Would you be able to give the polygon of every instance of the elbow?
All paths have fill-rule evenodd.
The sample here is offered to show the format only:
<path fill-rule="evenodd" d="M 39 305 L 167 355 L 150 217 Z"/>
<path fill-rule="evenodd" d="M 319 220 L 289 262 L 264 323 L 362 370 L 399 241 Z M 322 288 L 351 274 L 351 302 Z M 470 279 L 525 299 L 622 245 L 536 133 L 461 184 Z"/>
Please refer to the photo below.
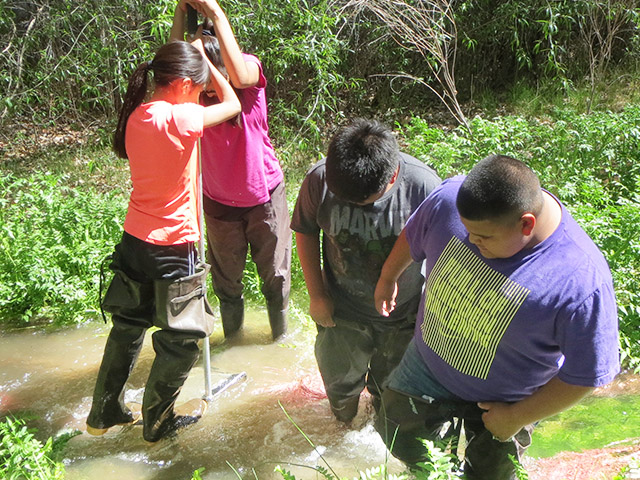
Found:
<path fill-rule="evenodd" d="M 258 82 L 244 81 L 243 80 L 238 78 L 239 79 L 232 80 L 231 82 L 234 87 L 241 90 L 255 86 Z"/>
<path fill-rule="evenodd" d="M 236 115 L 240 113 L 241 111 L 241 104 L 237 97 L 234 96 L 234 98 L 231 102 L 231 107 L 233 111 L 233 115 Z"/>

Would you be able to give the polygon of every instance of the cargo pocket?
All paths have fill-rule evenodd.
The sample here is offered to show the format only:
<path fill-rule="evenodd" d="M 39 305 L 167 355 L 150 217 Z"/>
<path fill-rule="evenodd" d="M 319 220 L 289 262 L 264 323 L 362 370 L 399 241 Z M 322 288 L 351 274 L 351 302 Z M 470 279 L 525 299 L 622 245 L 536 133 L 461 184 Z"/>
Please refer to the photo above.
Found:
<path fill-rule="evenodd" d="M 152 292 L 152 285 L 142 283 L 132 279 L 121 270 L 115 267 L 113 262 L 110 267 L 114 274 L 105 294 L 102 298 L 102 287 L 104 275 L 104 270 L 103 265 L 108 260 L 112 260 L 112 256 L 108 256 L 103 262 L 101 269 L 101 279 L 100 292 L 101 298 L 100 305 L 103 318 L 106 322 L 104 311 L 114 314 L 121 314 L 128 310 L 132 310 L 137 308 L 141 305 L 143 297 L 147 298 Z"/>
<path fill-rule="evenodd" d="M 213 332 L 214 319 L 212 310 L 206 298 L 206 292 L 205 279 L 210 267 L 208 264 L 200 263 L 196 268 L 195 274 L 177 279 L 161 280 L 154 280 L 154 288 L 156 304 L 156 315 L 154 325 L 164 329 L 193 332 L 202 337 L 208 336 Z"/>

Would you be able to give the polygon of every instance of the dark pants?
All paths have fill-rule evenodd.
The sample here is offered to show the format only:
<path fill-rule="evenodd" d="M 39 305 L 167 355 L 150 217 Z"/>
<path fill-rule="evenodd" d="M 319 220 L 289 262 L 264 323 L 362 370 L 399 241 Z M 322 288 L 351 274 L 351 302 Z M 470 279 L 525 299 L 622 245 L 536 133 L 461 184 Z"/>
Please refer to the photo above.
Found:
<path fill-rule="evenodd" d="M 415 314 L 411 314 L 406 322 L 390 324 L 375 322 L 364 323 L 335 318 L 336 327 L 326 328 L 319 325 L 315 345 L 315 355 L 332 410 L 339 420 L 350 421 L 357 413 L 359 396 L 365 386 L 373 396 L 375 409 L 379 406 L 381 389 L 387 378 L 400 361 L 413 334 Z"/>
<path fill-rule="evenodd" d="M 131 414 L 124 404 L 124 387 L 141 349 L 146 330 L 155 324 L 156 308 L 154 293 L 154 280 L 180 278 L 195 273 L 196 256 L 193 243 L 170 246 L 160 246 L 148 244 L 124 232 L 121 243 L 116 246 L 111 269 L 122 271 L 136 286 L 127 298 L 122 298 L 121 306 L 112 308 L 113 326 L 108 337 L 94 392 L 93 401 L 87 424 L 95 428 L 106 428 L 131 421 Z M 203 335 L 197 332 L 162 329 L 152 333 L 153 347 L 156 355 L 146 384 L 143 402 L 143 437 L 149 441 L 158 440 L 162 433 L 163 427 L 172 422 L 175 416 L 173 408 L 180 390 L 199 355 L 198 339 Z"/>
<path fill-rule="evenodd" d="M 531 442 L 532 425 L 525 427 L 508 442 L 500 442 L 493 439 L 493 435 L 485 428 L 481 417 L 482 411 L 475 403 L 449 400 L 428 402 L 423 399 L 407 395 L 387 388 L 382 395 L 382 405 L 375 427 L 393 455 L 412 467 L 427 460 L 426 449 L 421 440 L 429 440 L 435 442 L 448 441 L 457 447 L 457 439 L 451 438 L 452 431 L 444 428 L 448 422 L 453 425 L 461 421 L 467 441 L 464 456 L 464 472 L 466 480 L 511 480 L 516 478 L 514 465 L 509 458 L 510 454 L 519 462 L 524 452 Z"/>
<path fill-rule="evenodd" d="M 222 323 L 225 336 L 232 335 L 242 327 L 244 315 L 243 286 L 242 280 L 249 245 L 251 249 L 251 257 L 255 264 L 262 283 L 261 290 L 266 300 L 269 319 L 274 339 L 286 332 L 286 316 L 290 291 L 291 248 L 292 238 L 284 181 L 271 192 L 271 200 L 264 204 L 248 208 L 238 208 L 222 205 L 205 197 L 204 202 L 207 236 L 207 260 L 211 265 L 212 283 L 214 291 L 219 300 Z"/>

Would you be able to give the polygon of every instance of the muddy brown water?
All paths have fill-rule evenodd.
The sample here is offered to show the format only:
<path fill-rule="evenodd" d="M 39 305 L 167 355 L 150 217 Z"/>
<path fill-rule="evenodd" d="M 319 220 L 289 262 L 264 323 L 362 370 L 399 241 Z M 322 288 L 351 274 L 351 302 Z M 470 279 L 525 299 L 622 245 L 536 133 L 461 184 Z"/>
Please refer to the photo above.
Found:
<path fill-rule="evenodd" d="M 230 343 L 225 342 L 219 325 L 210 339 L 213 385 L 230 373 L 246 372 L 247 379 L 223 392 L 212 401 L 207 413 L 198 423 L 183 430 L 173 439 L 148 444 L 143 441 L 140 427 L 114 428 L 102 437 L 92 437 L 84 431 L 84 423 L 90 407 L 92 391 L 109 327 L 98 323 L 52 332 L 25 330 L 0 334 L 0 417 L 9 412 L 30 418 L 27 425 L 38 429 L 36 436 L 41 442 L 64 431 L 79 430 L 83 432 L 70 440 L 64 451 L 65 479 L 138 480 L 190 480 L 194 470 L 204 467 L 203 479 L 233 479 L 238 477 L 264 480 L 283 478 L 273 470 L 277 464 L 295 474 L 298 479 L 322 478 L 308 466 L 330 466 L 340 477 L 355 478 L 359 471 L 387 462 L 391 473 L 404 470 L 397 460 L 389 457 L 383 444 L 372 426 L 370 399 L 363 395 L 358 415 L 349 428 L 332 418 L 313 355 L 314 328 L 292 320 L 289 334 L 276 344 L 272 343 L 265 312 L 250 312 L 242 336 Z M 131 375 L 126 395 L 126 401 L 141 401 L 144 385 L 153 357 L 150 337 L 147 333 L 141 355 Z M 200 397 L 204 394 L 204 370 L 200 361 L 190 374 L 177 403 Z M 297 427 L 309 437 L 316 447 L 312 447 Z"/>
<path fill-rule="evenodd" d="M 245 328 L 239 338 L 226 343 L 219 324 L 210 339 L 213 385 L 233 373 L 246 372 L 246 380 L 226 390 L 211 402 L 207 414 L 196 424 L 180 432 L 176 438 L 148 444 L 142 440 L 141 427 L 114 428 L 102 437 L 93 437 L 84 432 L 84 423 L 90 407 L 92 391 L 109 327 L 98 322 L 53 332 L 31 329 L 0 333 L 0 419 L 9 412 L 27 419 L 28 426 L 37 428 L 36 437 L 41 441 L 64 432 L 77 430 L 83 432 L 70 440 L 63 452 L 67 480 L 99 479 L 104 480 L 190 480 L 194 471 L 203 467 L 203 479 L 282 479 L 273 469 L 278 464 L 301 480 L 324 478 L 310 467 L 331 468 L 339 478 L 357 478 L 360 471 L 386 463 L 391 474 L 405 470 L 401 463 L 390 457 L 372 425 L 373 411 L 368 396 L 363 394 L 358 415 L 350 427 L 337 422 L 330 413 L 313 354 L 314 328 L 292 318 L 289 335 L 277 343 L 272 342 L 265 312 L 248 312 Z M 141 402 L 144 384 L 153 358 L 150 335 L 147 334 L 141 355 L 128 382 L 126 400 Z M 640 376 L 624 374 L 609 386 L 596 391 L 595 396 L 640 395 Z M 178 400 L 178 404 L 204 395 L 204 369 L 200 361 L 192 371 Z M 300 431 L 314 443 L 312 447 Z"/>

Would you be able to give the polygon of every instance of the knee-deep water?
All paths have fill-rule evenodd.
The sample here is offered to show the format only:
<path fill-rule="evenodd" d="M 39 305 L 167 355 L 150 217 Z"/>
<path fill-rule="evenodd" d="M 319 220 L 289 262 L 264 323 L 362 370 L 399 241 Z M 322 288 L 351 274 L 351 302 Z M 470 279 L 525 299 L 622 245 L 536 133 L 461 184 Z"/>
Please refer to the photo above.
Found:
<path fill-rule="evenodd" d="M 248 312 L 242 334 L 231 342 L 224 341 L 221 326 L 217 326 L 210 340 L 213 385 L 233 373 L 246 372 L 246 379 L 217 396 L 209 405 L 208 412 L 198 423 L 183 430 L 174 438 L 151 444 L 144 443 L 140 426 L 112 429 L 102 437 L 89 436 L 83 429 L 109 326 L 97 323 L 55 331 L 29 329 L 1 333 L 0 338 L 0 419 L 9 413 L 27 419 L 28 426 L 37 428 L 36 437 L 42 441 L 66 431 L 83 431 L 67 443 L 63 454 L 67 480 L 94 478 L 104 480 L 189 480 L 195 470 L 203 468 L 202 479 L 258 478 L 262 480 L 283 478 L 273 470 L 278 464 L 301 479 L 323 478 L 312 467 L 331 468 L 339 477 L 355 478 L 361 470 L 387 463 L 390 472 L 403 472 L 402 464 L 388 455 L 385 447 L 372 426 L 373 412 L 368 395 L 362 395 L 358 416 L 349 427 L 336 421 L 331 414 L 313 354 L 314 328 L 292 319 L 289 334 L 273 344 L 265 311 Z M 637 376 L 623 376 L 614 388 L 604 389 L 567 412 L 542 422 L 535 433 L 529 456 L 550 456 L 560 451 L 599 448 L 640 434 L 640 383 Z M 142 352 L 129 380 L 126 401 L 141 402 L 144 384 L 154 355 L 148 333 Z M 204 395 L 203 362 L 197 362 L 178 399 L 177 405 Z"/>
<path fill-rule="evenodd" d="M 266 312 L 249 312 L 242 335 L 226 343 L 219 325 L 210 339 L 212 381 L 214 385 L 232 373 L 246 372 L 246 379 L 213 398 L 206 414 L 198 423 L 179 432 L 175 438 L 148 445 L 142 438 L 142 426 L 114 427 L 102 437 L 89 436 L 84 430 L 96 376 L 109 327 L 98 323 L 52 332 L 29 330 L 5 333 L 0 336 L 0 418 L 8 412 L 29 419 L 27 425 L 38 429 L 36 437 L 42 441 L 68 430 L 79 430 L 84 433 L 71 438 L 63 452 L 67 480 L 92 478 L 126 480 L 189 480 L 196 469 L 203 468 L 202 479 L 238 479 L 234 469 L 244 478 L 275 479 L 283 477 L 273 471 L 277 464 L 294 473 L 298 479 L 317 478 L 317 473 L 307 467 L 318 465 L 327 468 L 322 456 L 338 475 L 350 478 L 357 476 L 359 470 L 387 462 L 391 471 L 402 472 L 402 465 L 387 455 L 384 445 L 371 425 L 373 411 L 368 396 L 362 396 L 358 415 L 350 428 L 337 422 L 331 414 L 313 354 L 314 329 L 291 320 L 290 331 L 280 342 L 272 343 Z M 141 402 L 144 384 L 154 355 L 149 332 L 140 355 L 129 380 L 125 401 Z M 193 369 L 177 401 L 177 405 L 204 395 L 204 365 L 199 361 Z M 306 440 L 297 427 L 314 443 L 316 449 Z"/>

